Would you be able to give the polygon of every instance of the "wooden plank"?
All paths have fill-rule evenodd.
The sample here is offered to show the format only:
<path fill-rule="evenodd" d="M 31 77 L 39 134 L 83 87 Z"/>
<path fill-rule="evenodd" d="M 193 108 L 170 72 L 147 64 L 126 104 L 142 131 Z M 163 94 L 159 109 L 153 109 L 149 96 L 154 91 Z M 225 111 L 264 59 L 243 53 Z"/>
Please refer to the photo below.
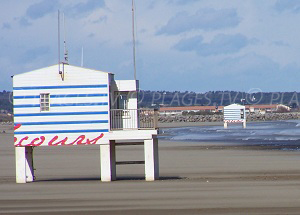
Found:
<path fill-rule="evenodd" d="M 119 142 L 115 144 L 117 145 L 115 146 L 122 146 L 137 145 L 144 145 L 144 142 Z"/>
<path fill-rule="evenodd" d="M 145 161 L 119 161 L 115 163 L 117 164 L 115 165 L 122 165 L 137 164 L 145 164 Z"/>

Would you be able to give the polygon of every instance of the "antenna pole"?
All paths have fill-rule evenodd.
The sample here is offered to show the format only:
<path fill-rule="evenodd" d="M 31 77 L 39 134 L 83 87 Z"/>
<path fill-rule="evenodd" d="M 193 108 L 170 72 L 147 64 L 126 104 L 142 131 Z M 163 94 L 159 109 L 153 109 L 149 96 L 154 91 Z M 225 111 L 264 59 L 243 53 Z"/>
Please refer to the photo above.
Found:
<path fill-rule="evenodd" d="M 65 22 L 65 16 L 63 12 L 63 23 L 64 37 L 64 63 L 68 64 L 68 51 L 66 45 L 66 37 Z"/>
<path fill-rule="evenodd" d="M 136 56 L 135 41 L 135 25 L 134 21 L 135 17 L 134 12 L 134 0 L 132 0 L 132 29 L 133 45 L 133 56 L 134 72 L 134 80 L 137 80 L 136 75 Z"/>
<path fill-rule="evenodd" d="M 64 62 L 63 65 L 63 69 L 61 72 L 60 67 L 60 63 L 61 65 L 60 58 L 60 12 L 58 9 L 58 71 L 61 77 L 62 81 L 64 81 Z"/>
<path fill-rule="evenodd" d="M 58 70 L 60 73 L 60 12 L 58 9 Z"/>

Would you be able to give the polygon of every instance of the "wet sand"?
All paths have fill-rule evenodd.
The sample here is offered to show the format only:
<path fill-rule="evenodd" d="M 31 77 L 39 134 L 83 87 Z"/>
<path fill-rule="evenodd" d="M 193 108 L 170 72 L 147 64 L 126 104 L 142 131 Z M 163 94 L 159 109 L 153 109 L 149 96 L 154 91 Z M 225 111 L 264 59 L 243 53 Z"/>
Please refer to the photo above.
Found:
<path fill-rule="evenodd" d="M 100 182 L 99 146 L 45 147 L 35 148 L 34 154 L 36 173 L 36 182 L 24 184 L 15 184 L 14 149 L 12 135 L 12 131 L 0 134 L 0 214 L 114 214 L 118 215 L 135 214 L 178 214 L 182 215 L 193 214 L 300 214 L 300 151 L 281 151 L 268 149 L 262 150 L 256 147 L 230 146 L 212 146 L 208 143 L 196 144 L 190 143 L 159 141 L 160 174 L 161 179 L 154 182 L 144 182 L 144 165 L 122 165 L 117 167 L 117 175 L 118 181 L 107 183 Z M 143 146 L 117 146 L 117 160 L 143 160 Z"/>
<path fill-rule="evenodd" d="M 169 128 L 180 127 L 187 126 L 185 127 L 194 126 L 222 126 L 223 124 L 223 122 L 173 122 L 171 123 L 158 123 L 159 128 Z"/>

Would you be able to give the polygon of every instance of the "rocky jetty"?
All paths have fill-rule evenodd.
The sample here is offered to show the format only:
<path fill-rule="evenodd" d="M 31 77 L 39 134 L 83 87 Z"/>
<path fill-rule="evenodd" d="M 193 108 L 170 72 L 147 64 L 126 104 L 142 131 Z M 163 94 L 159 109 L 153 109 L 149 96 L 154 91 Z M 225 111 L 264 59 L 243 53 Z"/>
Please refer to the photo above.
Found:
<path fill-rule="evenodd" d="M 219 122 L 223 121 L 223 115 L 221 114 L 210 114 L 206 115 L 177 115 L 171 116 L 167 115 L 167 116 L 160 115 L 159 118 L 159 122 L 163 123 L 182 122 Z M 283 120 L 300 119 L 300 112 L 291 112 L 287 113 L 276 113 L 256 114 L 251 114 L 247 115 L 247 121 L 268 121 Z"/>

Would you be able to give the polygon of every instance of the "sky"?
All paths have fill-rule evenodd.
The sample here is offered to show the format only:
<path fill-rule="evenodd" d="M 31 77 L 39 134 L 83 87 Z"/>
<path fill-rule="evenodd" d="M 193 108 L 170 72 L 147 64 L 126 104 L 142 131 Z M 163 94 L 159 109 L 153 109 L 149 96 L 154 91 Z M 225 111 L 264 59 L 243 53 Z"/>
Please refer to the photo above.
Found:
<path fill-rule="evenodd" d="M 155 0 L 135 0 L 135 22 L 137 78 L 140 82 L 140 89 L 145 90 L 187 91 L 202 92 L 222 90 L 231 90 L 247 92 L 261 91 L 265 92 L 290 91 L 300 91 L 300 0 Z M 133 79 L 132 17 L 131 10 L 131 0 L 0 0 L 0 90 L 12 90 L 12 80 L 10 76 L 53 65 L 58 62 L 57 28 L 57 10 L 64 12 L 66 26 L 65 31 L 70 64 L 80 66 L 83 46 L 83 67 L 115 73 L 115 79 Z M 61 34 L 61 56 L 63 55 L 62 42 L 64 38 Z"/>

